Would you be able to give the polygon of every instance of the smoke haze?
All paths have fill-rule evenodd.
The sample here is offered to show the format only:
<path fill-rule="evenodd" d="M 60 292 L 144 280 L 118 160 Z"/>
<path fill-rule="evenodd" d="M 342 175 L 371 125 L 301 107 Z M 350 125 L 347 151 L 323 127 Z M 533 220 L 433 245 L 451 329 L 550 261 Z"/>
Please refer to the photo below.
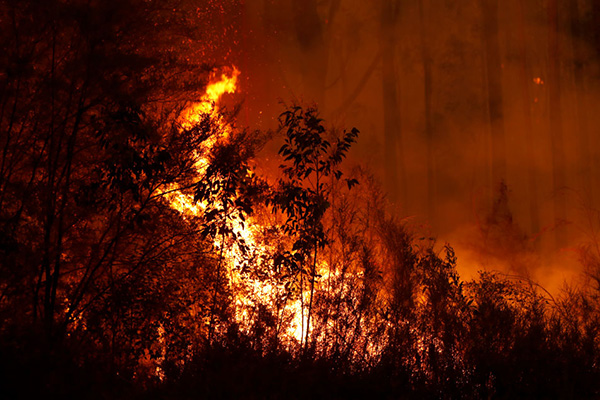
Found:
<path fill-rule="evenodd" d="M 598 123 L 600 8 L 593 0 L 504 1 L 490 0 L 459 2 L 436 0 L 393 1 L 313 0 L 254 0 L 225 11 L 223 18 L 234 18 L 237 29 L 231 33 L 235 47 L 228 59 L 240 67 L 244 100 L 241 122 L 253 128 L 274 129 L 281 106 L 278 101 L 317 103 L 324 119 L 335 126 L 356 127 L 362 132 L 352 156 L 356 162 L 367 166 L 380 178 L 398 215 L 456 248 L 462 273 L 467 278 L 482 268 L 499 269 L 507 273 L 534 278 L 547 287 L 556 288 L 583 268 L 579 261 L 584 246 L 594 243 L 600 194 L 597 189 L 599 169 Z"/>

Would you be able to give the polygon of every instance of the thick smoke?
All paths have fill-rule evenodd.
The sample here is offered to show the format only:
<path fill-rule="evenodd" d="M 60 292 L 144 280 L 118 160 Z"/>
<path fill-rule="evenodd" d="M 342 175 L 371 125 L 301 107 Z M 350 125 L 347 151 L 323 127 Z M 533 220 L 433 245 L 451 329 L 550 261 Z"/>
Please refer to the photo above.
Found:
<path fill-rule="evenodd" d="M 281 108 L 277 101 L 317 102 L 323 117 L 334 125 L 355 126 L 362 132 L 353 156 L 357 163 L 368 165 L 381 179 L 398 213 L 458 250 L 459 266 L 466 277 L 485 267 L 536 279 L 546 286 L 556 288 L 583 268 L 579 262 L 584 248 L 594 244 L 600 206 L 598 186 L 600 154 L 597 106 L 599 99 L 600 6 L 593 0 L 504 1 L 380 0 L 373 2 L 346 0 L 258 0 L 245 2 L 238 33 L 236 62 L 242 71 L 245 98 L 242 122 L 256 128 L 275 129 Z"/>

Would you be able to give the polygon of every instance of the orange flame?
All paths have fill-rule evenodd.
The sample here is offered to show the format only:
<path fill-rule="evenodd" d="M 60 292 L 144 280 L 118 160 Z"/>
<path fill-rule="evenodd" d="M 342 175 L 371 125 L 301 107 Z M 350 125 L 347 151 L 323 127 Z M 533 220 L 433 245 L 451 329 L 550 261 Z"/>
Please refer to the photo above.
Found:
<path fill-rule="evenodd" d="M 234 93 L 237 89 L 237 79 L 241 72 L 236 67 L 232 67 L 230 71 L 213 76 L 200 101 L 186 108 L 179 117 L 179 122 L 182 129 L 189 129 L 199 122 L 208 115 L 212 122 L 218 125 L 219 138 L 210 138 L 203 143 L 203 148 L 198 150 L 195 168 L 200 176 L 208 166 L 208 160 L 205 155 L 218 140 L 227 139 L 232 128 L 220 113 L 217 105 L 223 95 L 227 93 Z M 218 250 L 223 246 L 223 250 L 229 283 L 235 296 L 234 300 L 236 319 L 242 329 L 251 323 L 252 311 L 256 301 L 268 301 L 275 298 L 283 292 L 283 286 L 277 282 L 271 282 L 243 277 L 237 266 L 246 261 L 246 255 L 234 244 L 224 241 L 216 240 L 214 244 Z M 268 244 L 258 244 L 257 234 L 262 226 L 255 222 L 251 217 L 244 222 L 240 221 L 232 221 L 232 228 L 235 236 L 242 239 L 250 251 L 265 254 L 269 251 Z M 173 187 L 167 187 L 164 195 L 170 206 L 180 212 L 184 218 L 190 215 L 198 215 L 206 208 L 206 204 L 194 202 L 193 196 L 182 192 Z M 300 340 L 303 335 L 302 328 L 307 323 L 302 321 L 301 302 L 297 301 L 288 301 L 285 313 L 291 316 L 291 322 L 286 331 L 287 337 Z"/>
<path fill-rule="evenodd" d="M 218 110 L 217 104 L 223 95 L 234 93 L 237 89 L 237 79 L 240 74 L 240 72 L 234 65 L 229 74 L 223 72 L 218 79 L 213 75 L 200 101 L 193 104 L 185 109 L 178 118 L 182 129 L 189 129 L 199 122 L 203 118 L 207 115 L 213 122 L 221 127 L 219 130 L 223 137 L 227 137 L 232 128 L 223 120 Z M 171 207 L 175 209 L 184 215 L 196 215 L 206 208 L 206 204 L 198 203 L 194 202 L 193 196 L 182 193 L 174 186 L 170 186 L 165 189 L 165 196 Z M 200 149 L 196 154 L 197 158 L 195 165 L 198 174 L 202 174 L 208 165 L 208 161 L 206 157 L 201 155 L 204 150 L 209 149 L 216 143 L 216 138 L 210 138 L 203 143 L 205 149 Z"/>
<path fill-rule="evenodd" d="M 182 112 L 180 119 L 181 124 L 183 128 L 189 128 L 200 121 L 203 116 L 207 114 L 218 119 L 219 115 L 217 110 L 216 105 L 224 94 L 228 94 L 235 93 L 237 89 L 237 79 L 241 72 L 234 66 L 229 74 L 225 73 L 221 74 L 218 80 L 214 77 L 212 78 L 199 102 L 192 105 Z"/>
<path fill-rule="evenodd" d="M 230 240 L 215 240 L 214 245 L 217 250 L 222 248 L 229 282 L 234 296 L 235 318 L 241 329 L 249 329 L 252 323 L 253 309 L 257 306 L 257 302 L 264 303 L 274 301 L 285 292 L 284 285 L 276 280 L 252 278 L 243 275 L 238 266 L 247 261 L 247 255 Z M 189 129 L 208 115 L 212 122 L 219 126 L 219 137 L 210 138 L 203 143 L 203 148 L 198 150 L 195 168 L 200 176 L 208 166 L 208 160 L 206 155 L 218 140 L 227 140 L 232 128 L 220 113 L 217 105 L 222 96 L 227 93 L 234 93 L 237 89 L 237 81 L 240 71 L 234 66 L 229 73 L 222 73 L 217 77 L 213 77 L 200 101 L 191 105 L 182 112 L 179 118 L 181 129 Z M 301 341 L 306 334 L 307 316 L 300 300 L 288 300 L 281 311 L 282 320 L 284 315 L 289 322 L 285 327 L 284 336 L 289 341 Z M 245 222 L 239 221 L 231 221 L 234 236 L 243 239 L 245 245 L 251 252 L 264 255 L 271 252 L 270 245 L 259 238 L 262 225 L 252 218 L 247 218 Z M 164 195 L 170 206 L 181 213 L 183 217 L 198 215 L 206 208 L 207 204 L 195 202 L 193 196 L 182 192 L 172 187 L 167 187 Z M 326 262 L 320 261 L 317 269 L 324 282 L 331 272 Z M 302 289 L 304 298 L 308 298 L 309 293 L 308 287 Z M 315 283 L 316 289 L 322 283 L 318 279 Z"/>

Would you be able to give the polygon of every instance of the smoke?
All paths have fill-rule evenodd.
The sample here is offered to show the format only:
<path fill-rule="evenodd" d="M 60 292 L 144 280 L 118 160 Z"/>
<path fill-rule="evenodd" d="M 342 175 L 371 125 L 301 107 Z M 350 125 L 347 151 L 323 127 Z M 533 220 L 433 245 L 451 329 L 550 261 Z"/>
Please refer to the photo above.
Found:
<path fill-rule="evenodd" d="M 556 0 L 556 30 L 551 19 L 554 2 L 505 1 L 482 0 L 463 2 L 432 0 L 362 2 L 331 0 L 315 2 L 261 0 L 246 2 L 242 15 L 235 61 L 242 71 L 242 88 L 245 98 L 242 122 L 254 128 L 275 129 L 281 108 L 277 100 L 317 102 L 324 119 L 337 126 L 356 127 L 362 132 L 351 157 L 358 163 L 368 166 L 384 181 L 385 169 L 394 164 L 399 182 L 383 182 L 401 217 L 408 216 L 426 225 L 441 243 L 448 242 L 457 249 L 460 269 L 467 278 L 480 269 L 491 268 L 537 280 L 555 289 L 580 271 L 579 249 L 594 240 L 593 232 L 600 227 L 589 217 L 599 208 L 600 148 L 596 105 L 600 101 L 599 8 L 593 0 Z M 393 61 L 393 78 L 398 100 L 396 113 L 400 121 L 392 141 L 386 137 L 383 58 Z M 495 34 L 486 23 L 496 4 L 498 65 L 491 65 L 489 34 Z M 385 30 L 381 28 L 384 20 L 392 24 L 393 54 L 382 53 Z M 386 159 L 385 148 L 392 145 L 395 159 Z M 558 209 L 562 201 L 566 206 L 563 215 Z M 393 20 L 381 12 L 395 13 Z"/>

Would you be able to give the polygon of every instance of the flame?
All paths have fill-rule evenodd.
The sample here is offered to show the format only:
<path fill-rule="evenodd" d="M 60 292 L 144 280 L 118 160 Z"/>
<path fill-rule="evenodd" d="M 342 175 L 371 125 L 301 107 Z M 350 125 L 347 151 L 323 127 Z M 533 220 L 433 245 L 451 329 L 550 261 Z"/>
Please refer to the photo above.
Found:
<path fill-rule="evenodd" d="M 231 76 L 227 76 L 224 72 L 221 76 L 221 80 L 208 85 L 204 98 L 212 102 L 217 102 L 223 94 L 227 93 L 231 94 L 236 92 L 237 88 L 237 79 L 241 72 L 234 66 L 232 70 Z"/>
<path fill-rule="evenodd" d="M 200 101 L 190 106 L 181 113 L 180 122 L 182 127 L 188 129 L 200 121 L 203 116 L 208 114 L 215 119 L 221 120 L 216 105 L 224 94 L 231 94 L 237 92 L 237 82 L 240 71 L 234 66 L 229 73 L 223 72 L 218 79 L 213 75 Z M 225 124 L 224 128 L 230 128 Z M 226 129 L 227 134 L 230 129 Z"/>
<path fill-rule="evenodd" d="M 533 77 L 533 82 L 538 85 L 543 85 L 544 83 L 544 81 L 540 78 L 542 77 L 535 77 L 534 79 Z"/>
<path fill-rule="evenodd" d="M 222 72 L 220 76 L 213 75 L 210 79 L 207 87 L 199 102 L 193 104 L 182 111 L 179 117 L 179 123 L 182 129 L 190 129 L 208 115 L 212 122 L 221 128 L 217 130 L 221 135 L 221 137 L 227 137 L 231 131 L 231 126 L 227 123 L 219 112 L 217 105 L 223 95 L 234 93 L 237 89 L 237 81 L 240 71 L 233 65 L 230 73 Z M 177 187 L 173 185 L 168 185 L 163 192 L 171 207 L 175 209 L 184 215 L 197 215 L 206 208 L 206 204 L 194 202 L 193 196 L 180 192 Z M 203 147 L 194 153 L 196 158 L 195 165 L 196 170 L 199 176 L 204 172 L 208 165 L 208 160 L 204 154 L 215 144 L 218 138 L 214 137 L 210 137 L 203 143 Z"/>
<path fill-rule="evenodd" d="M 261 305 L 271 305 L 287 296 L 288 290 L 283 282 L 272 272 L 261 271 L 261 278 L 248 276 L 240 268 L 244 263 L 255 262 L 261 258 L 268 259 L 265 255 L 275 253 L 274 245 L 264 238 L 262 232 L 272 224 L 268 222 L 262 223 L 256 218 L 247 216 L 245 221 L 237 220 L 230 221 L 234 240 L 230 238 L 216 238 L 213 245 L 223 256 L 224 265 L 229 287 L 234 295 L 233 301 L 235 319 L 241 329 L 249 332 L 252 328 L 257 307 Z M 195 169 L 200 177 L 209 165 L 208 155 L 212 147 L 220 140 L 227 140 L 233 128 L 220 112 L 218 104 L 222 96 L 227 93 L 234 93 L 237 89 L 237 80 L 240 72 L 235 66 L 219 75 L 213 75 L 200 101 L 191 105 L 180 114 L 179 123 L 182 129 L 189 129 L 207 117 L 217 126 L 218 137 L 212 137 L 204 141 L 196 154 Z M 308 325 L 307 301 L 310 295 L 309 284 L 301 289 L 304 305 L 297 294 L 295 298 L 285 300 L 282 309 L 277 311 L 276 318 L 281 321 L 282 334 L 279 338 L 284 343 L 291 344 L 301 342 L 307 334 L 306 330 Z M 195 202 L 193 196 L 183 192 L 174 187 L 167 187 L 163 195 L 172 208 L 180 212 L 183 217 L 200 215 L 207 207 L 207 203 Z M 318 260 L 317 275 L 315 282 L 315 292 L 332 277 L 339 272 L 331 269 L 326 261 Z M 239 245 L 240 241 L 244 243 L 246 252 Z M 312 332 L 313 323 L 309 328 Z"/>
<path fill-rule="evenodd" d="M 276 279 L 266 279 L 250 278 L 241 272 L 239 266 L 248 261 L 248 254 L 240 249 L 233 240 L 215 239 L 214 245 L 217 250 L 222 248 L 228 280 L 234 294 L 234 301 L 236 321 L 242 329 L 250 329 L 254 309 L 258 302 L 267 303 L 274 301 L 284 293 L 284 286 Z M 218 140 L 226 140 L 233 129 L 220 112 L 218 104 L 223 95 L 235 93 L 237 89 L 237 81 L 240 71 L 234 66 L 228 71 L 223 72 L 219 75 L 213 75 L 200 101 L 189 106 L 181 113 L 178 121 L 182 129 L 189 129 L 208 116 L 213 124 L 218 126 L 219 137 L 212 137 L 203 142 L 203 147 L 196 152 L 195 168 L 199 176 L 207 169 L 209 161 L 206 155 Z M 266 254 L 272 250 L 269 245 L 259 241 L 258 234 L 263 226 L 250 217 L 245 222 L 233 220 L 232 225 L 233 236 L 244 242 L 250 253 L 259 254 Z M 182 192 L 175 187 L 170 186 L 165 188 L 163 195 L 171 207 L 181 213 L 184 218 L 201 214 L 208 204 L 195 202 L 193 196 Z M 305 333 L 306 319 L 302 322 L 302 306 L 299 299 L 288 301 L 281 313 L 289 318 L 289 323 L 286 327 L 285 334 L 288 339 L 293 338 L 299 342 Z M 305 289 L 302 293 L 306 299 L 309 291 Z M 318 269 L 325 271 L 329 269 L 322 266 Z"/>

